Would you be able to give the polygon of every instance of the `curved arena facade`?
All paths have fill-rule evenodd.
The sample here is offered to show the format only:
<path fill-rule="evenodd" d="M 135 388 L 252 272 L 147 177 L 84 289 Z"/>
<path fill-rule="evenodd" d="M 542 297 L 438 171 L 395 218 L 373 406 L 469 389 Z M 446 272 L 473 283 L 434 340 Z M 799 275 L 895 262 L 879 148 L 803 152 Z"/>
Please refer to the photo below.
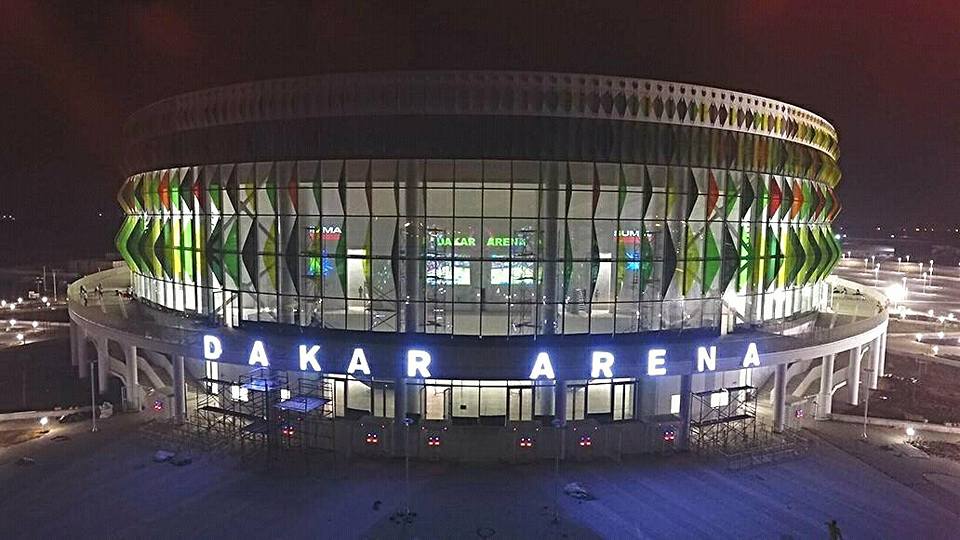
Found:
<path fill-rule="evenodd" d="M 331 418 L 365 417 L 502 426 L 553 418 L 559 421 L 634 422 L 672 413 L 689 424 L 690 393 L 713 385 L 749 387 L 756 371 L 798 358 L 782 334 L 788 325 L 797 340 L 833 302 L 829 273 L 842 255 L 830 224 L 841 208 L 835 192 L 839 179 L 837 133 L 827 121 L 800 108 L 767 98 L 698 85 L 595 75 L 509 72 L 400 72 L 332 75 L 241 84 L 177 96 L 139 111 L 127 125 L 125 153 L 129 174 L 117 197 L 127 215 L 115 242 L 129 269 L 129 287 L 138 304 L 177 346 L 170 358 L 198 362 L 197 395 L 236 387 L 226 399 L 240 400 L 244 374 L 253 369 L 282 374 L 289 395 L 307 395 L 297 384 L 314 384 Z M 780 336 L 763 332 L 772 323 L 780 325 Z"/>
<path fill-rule="evenodd" d="M 752 96 L 690 85 L 600 77 L 507 73 L 454 73 L 345 76 L 254 84 L 173 99 L 142 112 L 132 121 L 129 161 L 134 168 L 118 197 L 128 216 L 116 243 L 135 276 L 134 292 L 144 300 L 173 310 L 217 316 L 229 324 L 254 321 L 344 330 L 490 336 L 573 334 L 629 334 L 654 330 L 717 327 L 725 299 L 753 322 L 814 310 L 824 304 L 822 282 L 841 255 L 829 224 L 841 207 L 833 191 L 839 179 L 836 134 L 827 122 L 792 106 Z"/>

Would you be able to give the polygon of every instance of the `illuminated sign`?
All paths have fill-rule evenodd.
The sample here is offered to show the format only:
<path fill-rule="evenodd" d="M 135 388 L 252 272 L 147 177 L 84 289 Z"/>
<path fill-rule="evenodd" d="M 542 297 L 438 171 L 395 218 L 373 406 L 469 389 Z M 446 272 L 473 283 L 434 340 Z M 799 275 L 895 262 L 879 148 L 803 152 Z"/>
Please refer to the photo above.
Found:
<path fill-rule="evenodd" d="M 557 346 L 551 351 L 517 347 L 517 362 L 507 362 L 496 366 L 502 370 L 517 371 L 529 367 L 524 373 L 529 380 L 556 380 L 558 372 L 565 378 L 582 379 L 607 379 L 642 376 L 653 377 L 724 370 L 759 367 L 762 359 L 755 342 L 738 345 L 738 351 L 721 356 L 716 345 L 700 346 L 678 345 L 674 348 L 654 347 L 638 350 L 632 347 L 573 351 Z M 357 376 L 373 376 L 376 370 L 380 376 L 419 378 L 426 379 L 437 376 L 443 378 L 464 376 L 460 373 L 442 373 L 444 356 L 458 358 L 463 355 L 459 349 L 425 348 L 369 347 L 361 345 L 346 348 L 335 344 L 326 349 L 323 343 L 299 342 L 287 352 L 285 347 L 273 348 L 262 340 L 254 340 L 239 350 L 228 346 L 217 335 L 205 335 L 202 339 L 202 357 L 207 361 L 244 363 L 249 366 L 319 373 L 323 372 L 344 373 Z M 577 360 L 578 355 L 584 355 L 583 360 Z"/>
<path fill-rule="evenodd" d="M 436 247 L 476 247 L 478 244 L 476 237 L 472 236 L 449 236 L 437 234 L 433 236 Z M 497 236 L 490 236 L 486 242 L 486 247 L 499 247 L 522 246 L 526 245 L 526 238 L 521 237 Z"/>

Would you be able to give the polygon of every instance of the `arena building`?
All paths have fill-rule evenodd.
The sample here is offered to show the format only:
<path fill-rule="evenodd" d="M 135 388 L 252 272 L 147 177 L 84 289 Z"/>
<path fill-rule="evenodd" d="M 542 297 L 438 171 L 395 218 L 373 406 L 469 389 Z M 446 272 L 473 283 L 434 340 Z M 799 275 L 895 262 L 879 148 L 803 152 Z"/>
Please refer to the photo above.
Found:
<path fill-rule="evenodd" d="M 557 443 L 587 452 L 638 452 L 721 439 L 756 428 L 757 397 L 772 394 L 772 427 L 779 433 L 787 423 L 791 379 L 805 388 L 821 379 L 818 414 L 829 414 L 836 353 L 850 351 L 847 372 L 860 376 L 862 355 L 870 349 L 874 383 L 880 371 L 886 327 L 885 299 L 868 290 L 869 308 L 849 316 L 838 305 L 848 300 L 829 275 L 842 254 L 830 224 L 840 210 L 837 136 L 830 123 L 812 113 L 775 100 L 706 86 L 598 75 L 458 71 L 340 74 L 239 84 L 172 97 L 137 112 L 127 126 L 124 152 L 129 174 L 117 197 L 126 214 L 116 244 L 128 267 L 86 277 L 71 288 L 75 361 L 84 376 L 95 359 L 102 392 L 113 375 L 122 382 L 130 409 L 157 408 L 209 435 L 346 451 L 398 452 L 397 435 L 419 428 L 407 446 L 457 458 L 556 452 Z M 132 300 L 93 293 L 99 285 L 132 292 Z"/>

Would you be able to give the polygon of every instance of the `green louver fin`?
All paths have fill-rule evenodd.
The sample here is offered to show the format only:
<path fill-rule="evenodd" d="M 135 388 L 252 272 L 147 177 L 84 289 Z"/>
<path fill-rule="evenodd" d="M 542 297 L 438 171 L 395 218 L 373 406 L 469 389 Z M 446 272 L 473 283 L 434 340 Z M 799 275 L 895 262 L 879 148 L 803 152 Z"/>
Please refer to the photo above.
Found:
<path fill-rule="evenodd" d="M 239 240 L 239 232 L 238 221 L 234 221 L 230 227 L 224 242 L 223 251 L 224 273 L 231 278 L 238 286 L 240 282 L 240 264 L 238 238 Z"/>
<path fill-rule="evenodd" d="M 720 251 L 709 225 L 705 228 L 704 241 L 704 258 L 702 290 L 705 295 L 708 293 L 715 278 L 720 269 L 721 263 Z"/>
<path fill-rule="evenodd" d="M 271 284 L 274 290 L 278 290 L 277 259 L 277 240 L 276 236 L 277 226 L 277 220 L 274 219 L 272 225 L 267 232 L 263 248 L 262 262 Z"/>
<path fill-rule="evenodd" d="M 764 289 L 768 289 L 775 284 L 782 260 L 778 240 L 772 228 L 767 227 L 767 245 L 765 261 L 763 282 L 764 284 Z"/>
<path fill-rule="evenodd" d="M 133 230 L 136 227 L 137 219 L 134 215 L 127 215 L 124 220 L 120 230 L 117 235 L 115 243 L 116 247 L 124 260 L 128 265 L 132 271 L 136 272 L 139 270 L 128 248 L 128 243 Z"/>
<path fill-rule="evenodd" d="M 664 248 L 661 279 L 661 297 L 665 297 L 673 279 L 677 268 L 677 254 L 671 231 L 666 223 L 664 223 Z"/>
<path fill-rule="evenodd" d="M 687 296 L 692 289 L 699 278 L 700 256 L 700 251 L 698 247 L 698 240 L 699 235 L 694 233 L 692 227 L 688 225 L 685 227 L 686 231 L 685 261 L 684 264 L 683 296 Z"/>

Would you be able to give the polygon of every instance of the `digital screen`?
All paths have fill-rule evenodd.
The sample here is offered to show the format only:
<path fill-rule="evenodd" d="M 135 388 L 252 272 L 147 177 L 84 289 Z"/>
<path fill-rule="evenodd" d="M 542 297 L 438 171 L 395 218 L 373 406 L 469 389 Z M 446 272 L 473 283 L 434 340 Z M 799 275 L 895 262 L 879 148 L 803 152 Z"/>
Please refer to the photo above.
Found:
<path fill-rule="evenodd" d="M 323 250 L 321 256 L 310 256 L 306 258 L 307 262 L 306 275 L 310 277 L 325 277 L 330 275 L 334 270 L 334 262 L 332 258 L 327 256 L 326 250 Z"/>
<path fill-rule="evenodd" d="M 534 262 L 520 262 L 514 261 L 512 264 L 503 260 L 503 262 L 492 262 L 490 266 L 490 285 L 504 285 L 511 284 L 515 285 L 528 284 L 534 284 Z"/>
<path fill-rule="evenodd" d="M 470 276 L 470 263 L 467 261 L 450 261 L 426 260 L 426 274 L 427 282 L 433 285 L 470 285 L 471 281 Z"/>

